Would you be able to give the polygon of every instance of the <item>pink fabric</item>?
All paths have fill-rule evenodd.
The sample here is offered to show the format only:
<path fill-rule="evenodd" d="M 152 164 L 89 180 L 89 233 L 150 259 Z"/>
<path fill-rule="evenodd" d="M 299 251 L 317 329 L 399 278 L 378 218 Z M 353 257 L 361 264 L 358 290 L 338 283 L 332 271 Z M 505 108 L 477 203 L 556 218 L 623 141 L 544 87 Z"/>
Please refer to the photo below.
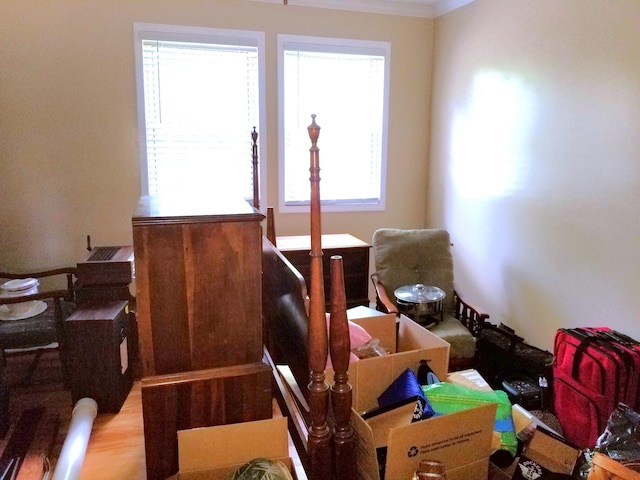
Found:
<path fill-rule="evenodd" d="M 371 335 L 361 326 L 353 322 L 348 321 L 350 341 L 350 349 L 352 350 L 359 347 L 372 340 Z M 354 353 L 350 353 L 350 363 L 360 360 Z M 326 368 L 332 368 L 331 358 L 328 354 Z M 329 333 L 330 318 L 329 313 L 326 314 L 327 324 L 327 330 Z"/>

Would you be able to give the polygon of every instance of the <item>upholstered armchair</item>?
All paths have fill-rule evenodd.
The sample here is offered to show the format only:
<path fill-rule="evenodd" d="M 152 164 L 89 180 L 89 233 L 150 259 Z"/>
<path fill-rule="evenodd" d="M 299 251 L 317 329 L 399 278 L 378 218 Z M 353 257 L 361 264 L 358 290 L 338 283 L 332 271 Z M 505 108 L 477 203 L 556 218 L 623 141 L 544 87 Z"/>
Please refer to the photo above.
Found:
<path fill-rule="evenodd" d="M 489 316 L 478 312 L 460 299 L 454 288 L 453 260 L 449 233 L 445 230 L 437 229 L 395 229 L 383 228 L 374 232 L 372 242 L 375 266 L 375 273 L 371 276 L 376 292 L 376 302 L 378 310 L 399 315 L 398 303 L 394 293 L 397 288 L 407 285 L 421 284 L 439 287 L 446 295 L 442 302 L 442 320 L 428 329 L 450 343 L 450 370 L 470 367 L 476 351 L 476 338 Z"/>

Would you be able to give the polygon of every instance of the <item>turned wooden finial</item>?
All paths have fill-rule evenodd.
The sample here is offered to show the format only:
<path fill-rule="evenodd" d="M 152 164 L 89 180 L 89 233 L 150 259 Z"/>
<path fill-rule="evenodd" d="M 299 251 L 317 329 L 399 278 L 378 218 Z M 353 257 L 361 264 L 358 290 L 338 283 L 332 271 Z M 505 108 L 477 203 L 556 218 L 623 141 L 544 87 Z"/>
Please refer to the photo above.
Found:
<path fill-rule="evenodd" d="M 315 147 L 317 150 L 317 142 L 319 135 L 320 131 L 320 127 L 317 124 L 315 120 L 317 115 L 313 114 L 311 115 L 312 119 L 312 122 L 307 129 L 308 129 L 310 140 L 311 138 L 312 148 Z"/>

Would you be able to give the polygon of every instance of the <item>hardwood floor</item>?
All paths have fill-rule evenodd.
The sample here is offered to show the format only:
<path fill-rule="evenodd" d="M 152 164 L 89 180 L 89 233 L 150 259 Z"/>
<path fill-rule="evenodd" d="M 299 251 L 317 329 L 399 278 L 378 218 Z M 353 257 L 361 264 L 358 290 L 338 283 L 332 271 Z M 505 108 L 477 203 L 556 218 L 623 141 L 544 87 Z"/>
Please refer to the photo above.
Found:
<path fill-rule="evenodd" d="M 31 480 L 43 478 L 45 458 L 49 460 L 51 472 L 55 471 L 56 462 L 63 445 L 71 419 L 73 406 L 70 391 L 64 389 L 62 373 L 56 351 L 43 355 L 28 385 L 20 385 L 23 374 L 27 369 L 30 357 L 10 357 L 3 368 L 1 377 L 4 385 L 9 385 L 11 390 L 9 407 L 10 427 L 4 439 L 0 440 L 0 449 L 5 452 L 9 443 L 18 436 L 16 427 L 22 414 L 44 406 L 44 415 L 37 425 L 35 436 L 29 447 L 28 453 L 22 461 L 16 480 Z M 118 414 L 98 414 L 94 421 L 92 431 L 80 477 L 81 480 L 146 480 L 145 456 L 140 381 L 136 382 Z M 307 480 L 292 444 L 290 444 L 290 453 L 293 458 L 299 480 Z M 273 415 L 281 415 L 276 405 Z M 0 469 L 0 479 L 4 478 Z"/>
<path fill-rule="evenodd" d="M 47 458 L 51 474 L 55 470 L 56 462 L 67 433 L 73 408 L 70 391 L 64 389 L 62 373 L 56 351 L 43 355 L 28 385 L 20 385 L 21 378 L 28 367 L 30 357 L 10 357 L 2 368 L 1 378 L 4 385 L 9 385 L 11 389 L 9 405 L 10 427 L 4 438 L 0 440 L 0 450 L 6 453 L 8 446 L 18 433 L 16 427 L 21 417 L 43 407 L 44 411 L 15 480 L 42 480 Z M 136 381 L 120 412 L 116 414 L 99 414 L 95 419 L 80 478 L 82 480 L 146 480 L 146 474 L 140 382 Z M 512 476 L 490 464 L 489 480 L 506 480 Z M 308 480 L 291 445 L 290 452 L 296 466 L 296 473 L 299 480 Z M 274 415 L 280 415 L 279 410 L 274 406 Z M 5 478 L 0 469 L 0 479 Z"/>

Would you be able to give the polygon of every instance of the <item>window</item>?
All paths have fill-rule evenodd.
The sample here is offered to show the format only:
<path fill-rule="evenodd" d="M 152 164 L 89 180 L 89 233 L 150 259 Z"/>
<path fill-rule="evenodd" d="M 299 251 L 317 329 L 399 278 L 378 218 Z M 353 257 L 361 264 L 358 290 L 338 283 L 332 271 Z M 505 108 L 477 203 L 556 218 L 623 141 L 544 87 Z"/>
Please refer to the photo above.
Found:
<path fill-rule="evenodd" d="M 323 211 L 384 210 L 386 160 L 387 112 L 390 45 L 386 42 L 376 42 L 278 35 L 279 66 L 280 124 L 280 211 L 308 211 L 310 193 L 309 180 L 309 153 L 310 142 L 307 131 L 313 113 L 317 116 L 316 121 L 321 128 L 319 140 L 321 177 L 320 188 Z"/>
<path fill-rule="evenodd" d="M 266 133 L 263 118 L 262 76 L 264 60 L 264 33 L 156 25 L 136 24 L 134 29 L 138 92 L 138 106 L 141 141 L 142 187 L 143 194 L 156 194 L 191 190 L 229 190 L 248 199 L 253 199 L 252 152 L 252 131 L 255 126 L 259 136 L 259 157 L 264 158 Z M 264 162 L 260 162 L 260 182 L 264 185 Z"/>

